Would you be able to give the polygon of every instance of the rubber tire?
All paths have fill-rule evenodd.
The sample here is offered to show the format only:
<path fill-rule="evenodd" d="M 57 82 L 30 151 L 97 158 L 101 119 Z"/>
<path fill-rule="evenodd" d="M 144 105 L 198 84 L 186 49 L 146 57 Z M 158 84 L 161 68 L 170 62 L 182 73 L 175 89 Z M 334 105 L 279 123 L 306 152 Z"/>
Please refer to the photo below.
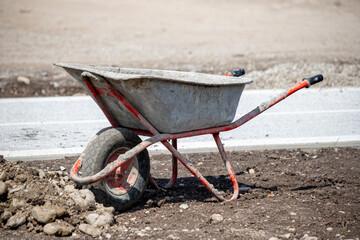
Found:
<path fill-rule="evenodd" d="M 130 149 L 139 144 L 141 140 L 135 133 L 127 129 L 119 128 L 107 128 L 98 132 L 92 140 L 88 144 L 84 152 L 84 158 L 82 166 L 82 176 L 90 176 L 102 170 L 107 160 L 112 152 L 121 147 L 126 147 Z M 91 189 L 95 195 L 101 194 L 101 191 L 106 193 L 106 204 L 110 204 L 118 211 L 127 209 L 134 205 L 141 197 L 148 183 L 150 175 L 150 162 L 147 150 L 146 149 L 136 156 L 138 160 L 138 169 L 139 173 L 135 183 L 126 194 L 116 195 L 111 192 L 106 190 L 105 185 L 105 180 L 102 180 L 97 183 L 91 185 Z M 96 198 L 101 201 L 105 199 L 100 198 Z"/>

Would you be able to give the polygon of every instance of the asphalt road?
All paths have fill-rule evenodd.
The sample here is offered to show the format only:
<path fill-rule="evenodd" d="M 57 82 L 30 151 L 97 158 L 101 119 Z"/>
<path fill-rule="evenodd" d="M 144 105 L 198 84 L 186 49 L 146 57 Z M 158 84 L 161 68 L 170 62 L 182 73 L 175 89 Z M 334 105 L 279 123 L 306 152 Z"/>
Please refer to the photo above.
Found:
<path fill-rule="evenodd" d="M 221 133 L 220 135 L 227 150 L 240 150 L 280 148 L 309 148 L 343 146 L 360 147 L 360 88 L 333 89 L 304 89 L 296 93 L 244 125 L 232 131 Z M 4 155 L 6 159 L 20 159 L 24 160 L 39 159 L 51 159 L 80 154 L 94 134 L 101 129 L 110 125 L 100 110 L 90 97 L 57 97 L 0 99 L 0 154 Z M 281 90 L 244 90 L 237 111 L 237 118 L 254 108 L 259 104 L 277 94 Z M 216 146 L 210 135 L 183 139 L 178 143 L 181 152 L 191 152 L 214 151 Z M 165 150 L 159 143 L 149 149 L 151 154 L 161 153 Z"/>

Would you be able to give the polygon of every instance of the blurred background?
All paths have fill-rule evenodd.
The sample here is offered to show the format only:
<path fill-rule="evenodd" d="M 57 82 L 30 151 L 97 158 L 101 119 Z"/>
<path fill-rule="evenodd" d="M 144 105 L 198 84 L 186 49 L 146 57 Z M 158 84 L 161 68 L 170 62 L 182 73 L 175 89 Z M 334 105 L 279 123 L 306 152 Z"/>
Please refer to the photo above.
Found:
<path fill-rule="evenodd" d="M 356 0 L 256 0 L 252 1 L 238 0 L 217 1 L 213 0 L 194 0 L 175 1 L 171 0 L 137 1 L 111 0 L 104 1 L 96 0 L 0 0 L 0 97 L 43 96 L 84 94 L 74 81 L 60 69 L 53 66 L 53 62 L 65 62 L 127 67 L 184 70 L 220 74 L 241 67 L 246 68 L 247 76 L 254 79 L 254 83 L 246 87 L 255 89 L 270 88 L 283 88 L 305 77 L 321 73 L 328 79 L 320 87 L 360 86 L 360 1 Z"/>

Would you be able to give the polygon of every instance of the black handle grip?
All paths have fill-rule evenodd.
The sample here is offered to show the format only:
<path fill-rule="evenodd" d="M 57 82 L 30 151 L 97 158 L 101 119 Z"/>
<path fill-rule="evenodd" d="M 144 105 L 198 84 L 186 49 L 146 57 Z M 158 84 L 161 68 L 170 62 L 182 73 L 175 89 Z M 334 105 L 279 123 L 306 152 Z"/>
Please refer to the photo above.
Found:
<path fill-rule="evenodd" d="M 245 70 L 242 68 L 235 70 L 230 73 L 233 77 L 239 77 L 245 74 Z"/>
<path fill-rule="evenodd" d="M 302 80 L 305 80 L 309 82 L 309 86 L 313 85 L 322 81 L 323 81 L 323 77 L 320 73 L 319 75 L 315 75 L 315 76 L 309 78 L 305 78 Z"/>

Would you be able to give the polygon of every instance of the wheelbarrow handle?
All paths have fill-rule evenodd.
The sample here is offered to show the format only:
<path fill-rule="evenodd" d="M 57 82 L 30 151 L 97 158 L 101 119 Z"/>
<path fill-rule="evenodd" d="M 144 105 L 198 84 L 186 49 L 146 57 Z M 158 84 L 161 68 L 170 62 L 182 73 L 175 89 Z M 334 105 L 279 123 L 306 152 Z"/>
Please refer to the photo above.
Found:
<path fill-rule="evenodd" d="M 323 81 L 323 76 L 320 74 L 313 76 L 309 78 L 304 78 L 303 81 L 308 81 L 309 83 L 308 87 L 310 87 L 310 86 L 320 82 Z"/>
<path fill-rule="evenodd" d="M 238 69 L 233 71 L 232 71 L 226 74 L 225 76 L 239 77 L 245 74 L 245 69 L 241 68 Z"/>

